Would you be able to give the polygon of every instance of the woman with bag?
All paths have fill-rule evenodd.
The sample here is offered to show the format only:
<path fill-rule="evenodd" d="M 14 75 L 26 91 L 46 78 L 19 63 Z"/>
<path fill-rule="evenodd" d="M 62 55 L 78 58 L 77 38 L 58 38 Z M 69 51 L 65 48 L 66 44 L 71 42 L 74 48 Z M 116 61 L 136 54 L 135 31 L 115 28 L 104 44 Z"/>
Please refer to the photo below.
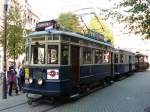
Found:
<path fill-rule="evenodd" d="M 9 71 L 7 73 L 8 82 L 9 86 L 9 96 L 12 96 L 12 90 L 15 90 L 17 96 L 18 92 L 16 81 L 16 72 L 14 68 L 13 67 L 12 65 L 10 68 L 9 66 Z"/>

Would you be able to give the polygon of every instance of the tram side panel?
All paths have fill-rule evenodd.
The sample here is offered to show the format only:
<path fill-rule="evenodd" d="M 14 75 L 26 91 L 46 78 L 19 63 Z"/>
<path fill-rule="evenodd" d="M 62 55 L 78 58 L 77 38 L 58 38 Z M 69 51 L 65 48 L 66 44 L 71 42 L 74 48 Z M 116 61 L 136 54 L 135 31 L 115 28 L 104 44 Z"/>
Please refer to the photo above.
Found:
<path fill-rule="evenodd" d="M 81 66 L 80 69 L 80 83 L 83 84 L 89 84 L 95 81 L 101 80 L 107 77 L 111 77 L 111 64 L 103 64 L 99 65 L 89 65 Z"/>

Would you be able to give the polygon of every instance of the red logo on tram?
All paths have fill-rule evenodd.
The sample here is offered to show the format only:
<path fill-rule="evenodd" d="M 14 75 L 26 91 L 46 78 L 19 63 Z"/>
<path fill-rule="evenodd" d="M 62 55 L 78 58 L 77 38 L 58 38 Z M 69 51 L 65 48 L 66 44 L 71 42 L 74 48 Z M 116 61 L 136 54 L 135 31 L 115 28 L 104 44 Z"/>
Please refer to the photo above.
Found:
<path fill-rule="evenodd" d="M 56 73 L 54 70 L 51 71 L 47 74 L 51 76 L 51 77 L 55 77 Z"/>

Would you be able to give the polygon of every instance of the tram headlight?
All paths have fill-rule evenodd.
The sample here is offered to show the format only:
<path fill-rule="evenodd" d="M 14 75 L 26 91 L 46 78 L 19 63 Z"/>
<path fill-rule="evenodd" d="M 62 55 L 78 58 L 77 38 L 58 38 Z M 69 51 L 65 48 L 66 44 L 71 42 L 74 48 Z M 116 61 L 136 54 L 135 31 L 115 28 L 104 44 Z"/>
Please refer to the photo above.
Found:
<path fill-rule="evenodd" d="M 41 78 L 39 78 L 38 81 L 38 85 L 42 85 L 44 82 L 45 81 Z"/>
<path fill-rule="evenodd" d="M 28 82 L 29 80 L 29 84 L 32 84 L 33 83 L 33 79 L 31 78 L 29 78 Z"/>

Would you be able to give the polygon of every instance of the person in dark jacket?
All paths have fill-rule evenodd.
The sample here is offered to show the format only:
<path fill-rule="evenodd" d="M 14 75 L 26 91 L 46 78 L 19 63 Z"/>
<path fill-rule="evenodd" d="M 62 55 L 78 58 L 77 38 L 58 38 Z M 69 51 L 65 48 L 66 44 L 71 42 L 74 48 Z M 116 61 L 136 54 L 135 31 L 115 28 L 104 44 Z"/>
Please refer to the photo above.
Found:
<path fill-rule="evenodd" d="M 7 76 L 9 87 L 9 94 L 8 92 L 9 96 L 12 96 L 12 90 L 14 89 L 16 93 L 17 96 L 18 92 L 18 91 L 16 83 L 16 74 L 15 70 L 13 66 L 11 66 L 10 68 L 9 66 L 9 71 L 7 72 Z"/>

